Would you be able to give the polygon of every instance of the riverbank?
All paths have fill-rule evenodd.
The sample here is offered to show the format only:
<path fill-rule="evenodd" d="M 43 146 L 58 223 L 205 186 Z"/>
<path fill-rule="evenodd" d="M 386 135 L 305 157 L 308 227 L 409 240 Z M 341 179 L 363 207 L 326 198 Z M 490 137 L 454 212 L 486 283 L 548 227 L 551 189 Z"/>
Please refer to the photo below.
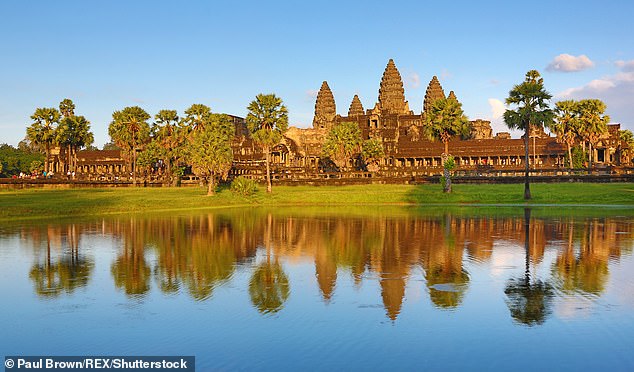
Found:
<path fill-rule="evenodd" d="M 591 184 L 587 183 L 562 183 L 558 184 L 531 184 L 533 199 L 528 203 L 523 200 L 523 185 L 498 185 L 456 184 L 452 194 L 443 194 L 440 185 L 365 185 L 343 186 L 274 186 L 272 194 L 267 194 L 263 186 L 251 197 L 238 196 L 223 188 L 214 196 L 205 196 L 205 189 L 196 187 L 182 188 L 117 188 L 49 189 L 38 188 L 4 191 L 0 191 L 0 220 L 113 214 L 199 210 L 245 206 L 320 206 L 399 205 L 441 206 L 524 205 L 538 206 L 543 205 L 582 206 L 621 206 L 634 210 L 634 183 Z"/>

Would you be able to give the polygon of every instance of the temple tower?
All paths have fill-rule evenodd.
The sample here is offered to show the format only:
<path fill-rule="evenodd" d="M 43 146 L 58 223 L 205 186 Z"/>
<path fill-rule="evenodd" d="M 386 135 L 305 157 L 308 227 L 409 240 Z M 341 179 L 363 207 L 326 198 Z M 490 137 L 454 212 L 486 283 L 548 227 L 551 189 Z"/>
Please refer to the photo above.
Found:
<path fill-rule="evenodd" d="M 353 99 L 349 108 L 348 115 L 348 117 L 353 117 L 357 116 L 364 115 L 364 109 L 358 95 L 354 95 Z"/>
<path fill-rule="evenodd" d="M 434 75 L 428 86 L 426 92 L 423 104 L 423 112 L 428 113 L 431 109 L 435 101 L 442 98 L 442 99 L 446 98 L 442 87 L 437 77 Z M 454 96 L 455 99 L 455 93 Z"/>
<path fill-rule="evenodd" d="M 322 84 L 317 96 L 315 107 L 315 112 L 313 122 L 313 128 L 318 129 L 328 129 L 333 126 L 336 113 L 336 108 L 333 94 L 325 80 Z"/>
<path fill-rule="evenodd" d="M 453 90 L 452 90 L 447 97 L 447 99 L 452 99 L 457 101 L 457 98 Z"/>
<path fill-rule="evenodd" d="M 403 84 L 401 76 L 392 59 L 390 59 L 385 69 L 381 82 L 379 92 L 379 100 L 378 105 L 381 111 L 393 114 L 410 114 L 408 102 L 405 101 Z"/>

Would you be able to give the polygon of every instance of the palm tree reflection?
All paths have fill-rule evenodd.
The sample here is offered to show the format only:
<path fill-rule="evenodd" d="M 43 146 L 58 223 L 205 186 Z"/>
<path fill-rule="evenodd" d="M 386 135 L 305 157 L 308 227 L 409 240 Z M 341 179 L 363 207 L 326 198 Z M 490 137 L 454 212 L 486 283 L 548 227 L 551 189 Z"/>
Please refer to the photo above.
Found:
<path fill-rule="evenodd" d="M 71 293 L 77 288 L 86 286 L 89 280 L 94 264 L 83 256 L 79 254 L 79 234 L 75 224 L 66 226 L 66 231 L 53 231 L 51 227 L 46 227 L 46 253 L 44 262 L 36 262 L 32 265 L 29 275 L 35 286 L 35 290 L 38 295 L 44 297 L 55 297 L 61 294 L 62 292 Z M 55 237 L 60 237 L 59 242 L 62 253 L 58 259 L 54 259 L 51 254 L 51 234 Z"/>
<path fill-rule="evenodd" d="M 508 282 L 505 289 L 505 293 L 507 297 L 507 303 L 513 319 L 522 324 L 530 326 L 542 324 L 551 313 L 552 302 L 554 293 L 551 285 L 540 280 L 531 280 L 530 269 L 531 254 L 530 231 L 530 218 L 531 212 L 530 208 L 526 208 L 524 215 L 525 239 L 525 275 L 521 278 L 511 278 Z"/>
<path fill-rule="evenodd" d="M 272 217 L 269 213 L 267 217 L 267 222 L 264 234 L 264 243 L 266 247 L 266 261 L 257 266 L 254 271 L 249 283 L 249 292 L 252 303 L 261 314 L 269 314 L 276 313 L 282 309 L 290 294 L 289 280 L 282 267 L 275 256 L 273 263 L 271 260 L 272 235 Z"/>

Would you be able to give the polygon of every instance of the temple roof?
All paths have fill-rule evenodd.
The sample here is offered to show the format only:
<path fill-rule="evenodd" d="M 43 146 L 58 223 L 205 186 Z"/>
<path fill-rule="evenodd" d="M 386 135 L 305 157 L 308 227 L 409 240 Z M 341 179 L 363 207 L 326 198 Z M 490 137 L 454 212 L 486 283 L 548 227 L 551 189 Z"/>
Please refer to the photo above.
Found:
<path fill-rule="evenodd" d="M 313 128 L 328 128 L 333 125 L 336 114 L 336 107 L 333 94 L 325 80 L 324 80 L 318 93 L 315 105 L 315 113 L 313 121 Z"/>
<path fill-rule="evenodd" d="M 364 115 L 364 109 L 358 95 L 355 95 L 352 101 L 348 112 L 348 116 L 351 117 L 355 116 Z"/>
<path fill-rule="evenodd" d="M 435 101 L 442 98 L 444 99 L 445 95 L 442 87 L 437 77 L 438 76 L 433 76 L 433 77 L 428 86 L 426 91 L 424 100 L 423 105 L 423 112 L 428 113 L 431 109 Z M 454 96 L 455 99 L 455 93 Z"/>
<path fill-rule="evenodd" d="M 396 67 L 394 62 L 391 58 L 386 67 L 382 77 L 379 92 L 379 106 L 382 111 L 386 111 L 390 113 L 401 114 L 409 114 L 409 108 L 408 104 L 405 100 L 403 84 L 400 73 Z"/>

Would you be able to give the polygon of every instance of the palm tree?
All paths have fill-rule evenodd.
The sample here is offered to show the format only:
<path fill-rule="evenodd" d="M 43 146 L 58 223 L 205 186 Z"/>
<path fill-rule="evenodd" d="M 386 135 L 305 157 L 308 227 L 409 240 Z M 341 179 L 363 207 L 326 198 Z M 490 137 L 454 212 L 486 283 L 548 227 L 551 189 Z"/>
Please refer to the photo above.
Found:
<path fill-rule="evenodd" d="M 578 106 L 579 120 L 582 124 L 582 138 L 589 143 L 589 152 L 588 159 L 590 168 L 592 167 L 593 153 L 592 148 L 603 134 L 607 133 L 607 125 L 610 119 L 608 115 L 604 115 L 606 108 L 605 103 L 597 99 L 585 99 L 578 102 Z"/>
<path fill-rule="evenodd" d="M 44 166 L 44 170 L 48 175 L 49 169 L 49 162 L 51 147 L 56 143 L 55 134 L 56 125 L 59 123 L 60 118 L 60 114 L 58 110 L 54 108 L 37 108 L 31 118 L 34 122 L 27 129 L 27 138 L 35 145 L 41 149 L 44 149 L 46 158 Z"/>
<path fill-rule="evenodd" d="M 578 111 L 578 103 L 573 100 L 558 101 L 555 107 L 556 119 L 554 123 L 551 127 L 551 129 L 557 136 L 557 140 L 566 144 L 567 145 L 567 149 L 569 161 L 569 166 L 572 170 L 573 164 L 572 153 L 571 149 L 577 139 L 580 126 Z"/>
<path fill-rule="evenodd" d="M 359 126 L 353 122 L 342 122 L 332 127 L 330 131 L 329 131 L 323 144 L 322 152 L 322 156 L 331 158 L 337 166 L 344 169 L 347 168 L 348 162 L 354 154 L 360 152 L 362 141 L 361 132 Z"/>
<path fill-rule="evenodd" d="M 136 153 L 138 148 L 149 140 L 150 128 L 147 121 L 151 116 L 144 110 L 137 106 L 123 108 L 123 111 L 115 111 L 113 114 L 113 120 L 110 124 L 109 129 L 109 134 L 115 144 L 126 151 L 132 158 L 133 184 L 136 185 Z"/>
<path fill-rule="evenodd" d="M 226 115 L 212 114 L 208 122 L 203 129 L 195 134 L 191 147 L 191 157 L 192 169 L 199 177 L 207 179 L 208 187 L 208 191 L 207 195 L 214 195 L 217 182 L 221 178 L 225 178 L 232 165 L 233 159 L 233 154 L 231 146 L 231 141 L 234 135 L 234 125 Z"/>
<path fill-rule="evenodd" d="M 623 154 L 627 157 L 631 156 L 631 152 L 634 147 L 634 135 L 631 130 L 619 130 L 619 143 L 618 147 L 619 151 L 618 150 L 619 156 L 619 164 L 621 164 Z"/>
<path fill-rule="evenodd" d="M 452 168 L 449 159 L 449 140 L 453 137 L 457 135 L 467 136 L 469 131 L 469 122 L 463 111 L 460 103 L 454 98 L 441 98 L 434 102 L 431 109 L 426 116 L 426 131 L 427 137 L 431 140 L 439 140 L 443 142 L 444 146 L 444 152 L 442 155 L 444 183 L 444 192 L 449 193 L 451 192 L 450 168 Z"/>
<path fill-rule="evenodd" d="M 525 182 L 524 199 L 531 199 L 529 180 L 529 135 L 531 128 L 538 128 L 544 126 L 550 126 L 553 118 L 553 112 L 549 107 L 548 101 L 553 97 L 544 89 L 543 80 L 540 75 L 536 70 L 531 70 L 526 73 L 524 82 L 515 86 L 509 93 L 509 97 L 505 100 L 507 105 L 516 105 L 516 110 L 506 110 L 504 114 L 504 120 L 507 126 L 511 129 L 519 129 L 525 131 L 524 137 L 525 157 Z"/>
<path fill-rule="evenodd" d="M 280 142 L 284 134 L 288 128 L 288 116 L 287 109 L 283 104 L 282 99 L 277 97 L 273 94 L 258 94 L 255 100 L 251 102 L 247 108 L 249 111 L 246 118 L 246 123 L 254 141 L 262 146 L 265 154 L 266 168 L 267 192 L 272 192 L 270 172 L 270 158 L 271 148 Z"/>
<path fill-rule="evenodd" d="M 210 116 L 212 113 L 210 107 L 203 104 L 194 104 L 184 111 L 185 115 L 182 119 L 184 125 L 188 128 L 190 132 L 198 132 L 204 130 L 206 124 L 209 120 Z"/>
<path fill-rule="evenodd" d="M 173 179 L 172 168 L 176 159 L 181 143 L 179 133 L 178 134 L 179 128 L 178 126 L 179 118 L 176 110 L 160 110 L 155 116 L 155 121 L 152 130 L 154 137 L 165 156 L 164 159 L 166 166 L 166 171 L 168 178 L 168 183 L 173 184 Z"/>
<path fill-rule="evenodd" d="M 67 160 L 68 170 L 74 170 L 76 165 L 76 158 L 78 150 L 89 145 L 94 141 L 94 137 L 90 129 L 90 122 L 83 116 L 68 116 L 70 117 L 65 117 L 61 120 L 56 132 L 56 141 L 60 146 L 64 146 L 67 150 Z"/>

